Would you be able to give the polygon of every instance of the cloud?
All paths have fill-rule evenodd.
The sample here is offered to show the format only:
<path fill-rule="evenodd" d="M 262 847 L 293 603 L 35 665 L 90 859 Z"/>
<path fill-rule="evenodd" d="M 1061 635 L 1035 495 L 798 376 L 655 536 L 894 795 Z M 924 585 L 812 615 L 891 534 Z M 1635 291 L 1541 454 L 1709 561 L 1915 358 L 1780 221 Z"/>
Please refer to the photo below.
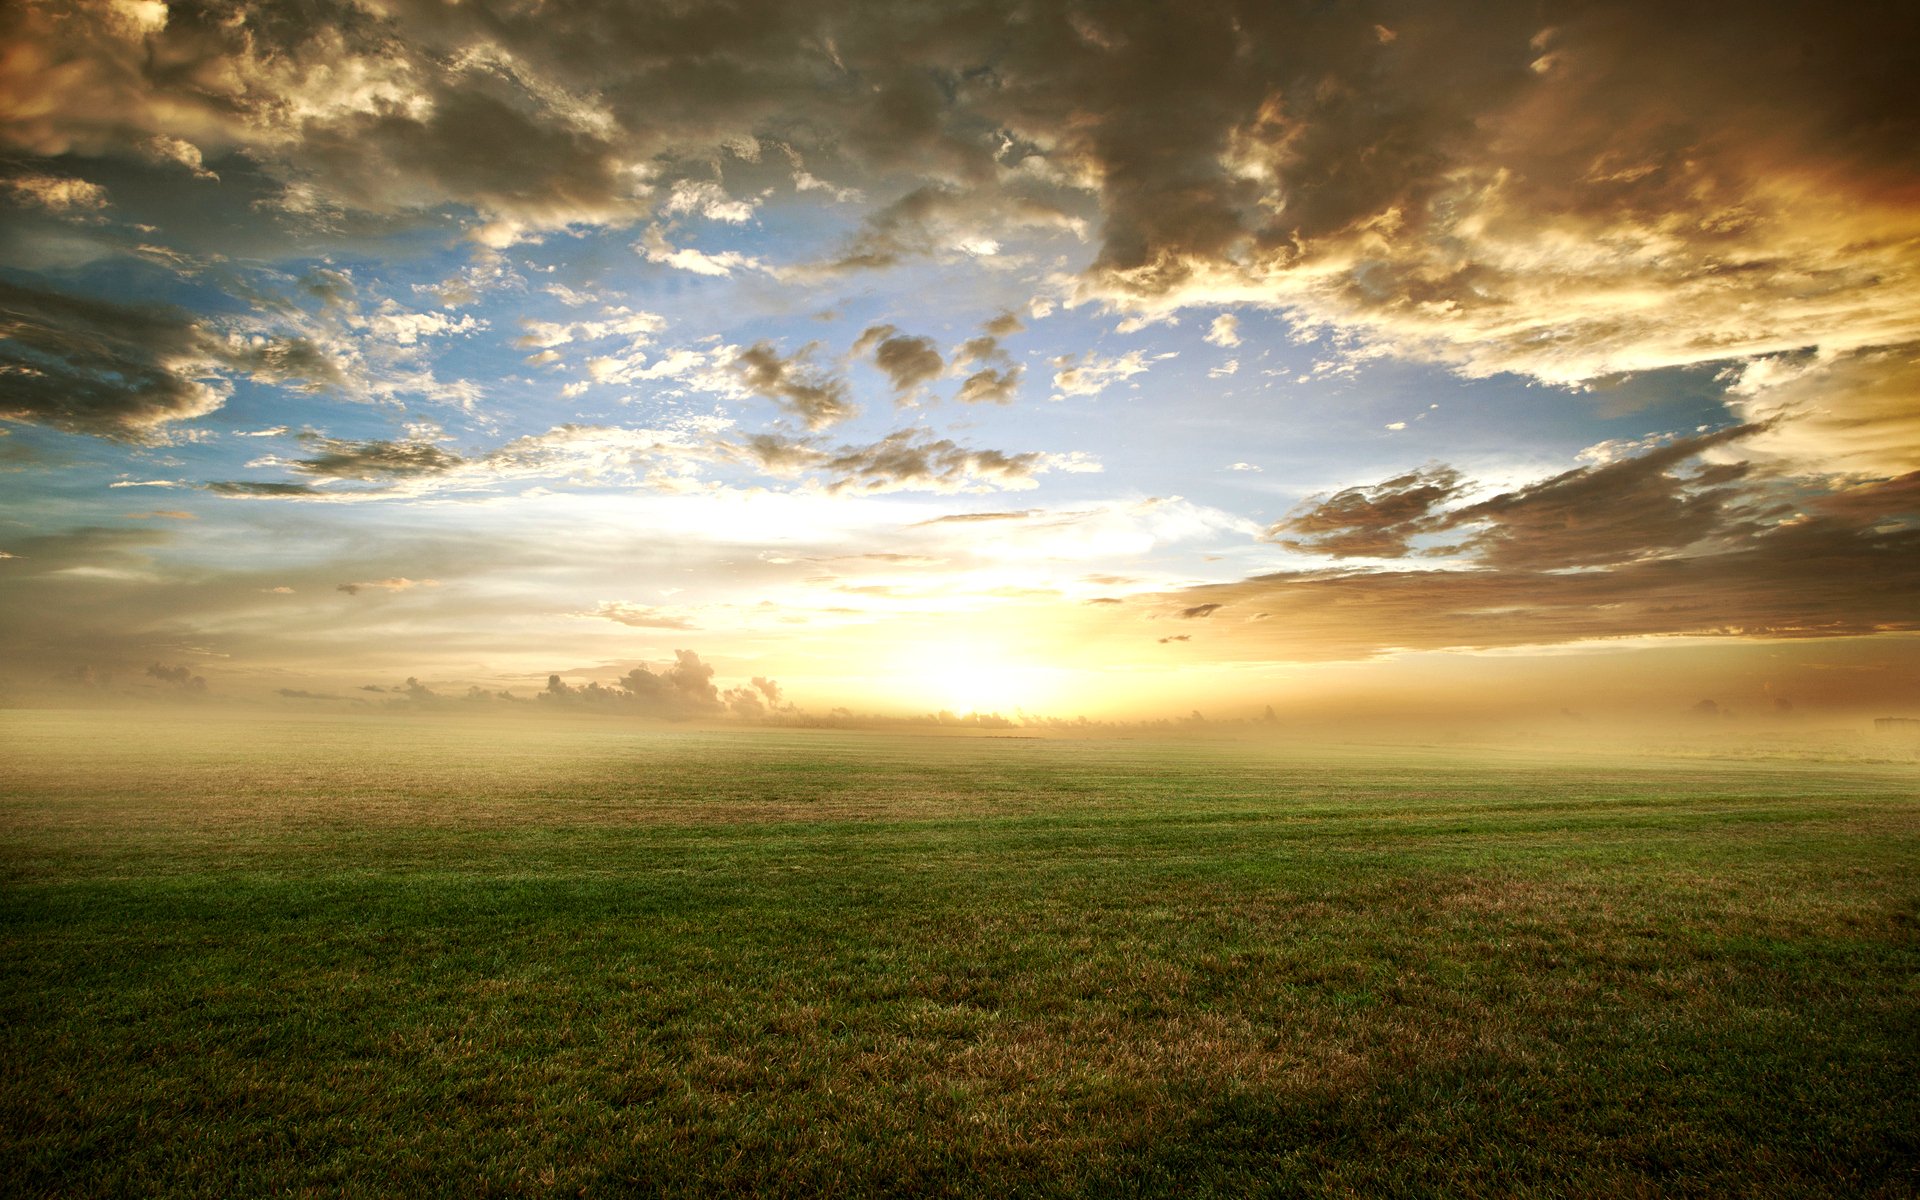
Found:
<path fill-rule="evenodd" d="M 551 348 L 576 342 L 596 341 L 616 336 L 630 337 L 638 345 L 650 340 L 650 335 L 664 328 L 665 322 L 659 315 L 645 312 L 634 313 L 623 309 L 612 313 L 608 319 L 595 321 L 552 322 L 527 318 L 520 323 L 525 331 L 515 344 L 527 348 Z"/>
<path fill-rule="evenodd" d="M 1759 432 L 1758 426 L 1743 425 L 1676 441 L 1633 458 L 1579 469 L 1451 511 L 1433 525 L 1438 531 L 1466 530 L 1462 548 L 1492 566 L 1544 569 L 1611 564 L 1669 554 L 1712 539 L 1733 543 L 1764 531 L 1766 517 L 1784 517 L 1791 511 L 1741 488 L 1748 468 L 1736 463 L 1710 465 L 1681 475 L 1675 469 L 1704 453 Z"/>
<path fill-rule="evenodd" d="M 1846 521 L 1824 518 L 1780 526 L 1735 548 L 1638 560 L 1598 570 L 1558 571 L 1515 566 L 1502 569 L 1285 572 L 1183 592 L 1170 599 L 1253 606 L 1271 614 L 1257 625 L 1220 627 L 1215 645 L 1222 657 L 1363 658 L 1398 649 L 1486 648 L 1674 635 L 1768 639 L 1867 635 L 1920 628 L 1920 533 L 1911 529 L 1879 530 Z"/>
<path fill-rule="evenodd" d="M 184 665 L 168 666 L 155 662 L 146 669 L 146 676 L 174 686 L 184 692 L 204 692 L 208 689 L 206 680 Z"/>
<path fill-rule="evenodd" d="M 1200 13 L 1158 2 L 1098 14 L 993 3 L 933 28 L 908 10 L 866 13 L 856 30 L 830 5 L 753 3 L 723 28 L 695 10 L 651 9 L 610 24 L 598 9 L 484 11 L 416 0 L 297 8 L 261 0 L 251 21 L 223 22 L 190 10 L 101 5 L 11 10 L 3 33 L 21 51 L 0 81 L 0 137 L 18 159 L 164 159 L 170 172 L 241 160 L 264 181 L 260 219 L 346 227 L 365 217 L 418 220 L 452 209 L 495 246 L 575 225 L 653 222 L 662 240 L 643 251 L 681 269 L 716 274 L 754 265 L 744 254 L 673 249 L 659 220 L 748 221 L 773 184 L 885 196 L 835 262 L 846 270 L 1003 243 L 1027 230 L 1092 231 L 1092 264 L 1060 294 L 1147 313 L 1188 306 L 1263 305 L 1360 335 L 1354 346 L 1444 362 L 1475 376 L 1513 370 L 1555 383 L 1818 348 L 1839 355 L 1920 341 L 1920 246 L 1910 192 L 1920 120 L 1905 101 L 1907 17 L 1871 7 L 1817 18 L 1800 5 L 1760 5 L 1741 26 L 1636 0 L 1545 19 L 1533 4 L 1494 2 L 1467 21 L 1445 12 L 1227 3 Z M 35 184 L 27 192 L 91 205 L 85 191 Z M 1229 346 L 1235 314 L 1219 314 L 1208 337 Z M 1846 422 L 1850 398 L 1834 394 L 1826 406 Z"/>
<path fill-rule="evenodd" d="M 216 333 L 177 308 L 157 305 L 136 305 L 79 297 L 0 280 L 0 379 L 0 420 L 27 422 L 124 442 L 152 444 L 167 441 L 170 425 L 204 416 L 221 408 L 232 386 L 225 375 L 238 373 L 260 382 L 295 383 L 310 391 L 344 382 L 341 365 L 325 349 L 302 337 Z"/>
<path fill-rule="evenodd" d="M 905 397 L 919 387 L 939 377 L 946 365 L 931 338 L 901 334 L 892 325 L 878 325 L 867 328 L 853 344 L 852 353 L 858 355 L 872 350 L 875 364 L 887 375 L 897 396 Z"/>
<path fill-rule="evenodd" d="M 886 197 L 835 262 L 849 270 L 1094 220 L 1095 254 L 1078 296 L 1138 308 L 1257 303 L 1366 330 L 1384 343 L 1484 374 L 1511 368 L 1556 381 L 1819 346 L 1841 351 L 1917 340 L 1911 176 L 1920 139 L 1905 93 L 1910 15 L 1877 6 L 1817 15 L 1802 5 L 1760 5 L 1733 31 L 1715 15 L 1635 0 L 1548 16 L 1517 0 L 1481 5 L 1471 21 L 1442 10 L 1227 3 L 1200 12 L 1162 1 L 1092 14 L 995 2 L 934 24 L 909 9 L 865 12 L 856 29 L 834 5 L 747 3 L 729 23 L 669 5 L 608 20 L 598 6 L 487 11 L 417 0 L 298 7 L 260 0 L 250 21 L 225 22 L 190 10 L 103 5 L 10 11 L 3 34 L 22 50 L 0 82 L 4 142 L 15 155 L 75 158 L 162 154 L 173 165 L 244 157 L 277 186 L 279 214 L 318 222 L 353 213 L 421 217 L 449 205 L 471 212 L 474 236 L 497 245 L 578 224 L 629 224 L 660 217 L 745 222 L 775 178 L 849 198 L 859 189 Z M 729 188 L 721 167 L 757 182 Z"/>
<path fill-rule="evenodd" d="M 1743 425 L 1671 441 L 1635 455 L 1583 467 L 1467 505 L 1446 508 L 1470 489 L 1458 470 L 1434 464 L 1366 488 L 1351 488 L 1316 502 L 1271 528 L 1268 535 L 1292 549 L 1341 557 L 1403 558 L 1416 552 L 1414 538 L 1451 534 L 1461 537 L 1455 546 L 1429 546 L 1427 554 L 1467 554 L 1493 566 L 1529 566 L 1544 569 L 1617 563 L 1683 549 L 1711 538 L 1734 539 L 1762 531 L 1767 502 L 1739 487 L 1749 470 L 1738 463 L 1721 463 L 1678 474 L 1676 469 L 1705 454 L 1760 432 L 1761 426 Z"/>
<path fill-rule="evenodd" d="M 982 368 L 967 375 L 955 397 L 961 403 L 1006 405 L 1014 401 L 1024 368 L 1013 363 L 999 342 L 999 336 L 1024 328 L 1012 313 L 1004 313 L 986 323 L 987 333 L 968 340 L 955 350 L 951 364 L 955 370 L 980 363 Z"/>
<path fill-rule="evenodd" d="M 1343 557 L 1405 558 L 1417 553 L 1442 554 L 1456 560 L 1443 569 L 1283 571 L 1229 584 L 1194 588 L 1163 599 L 1184 613 L 1212 605 L 1246 606 L 1269 615 L 1259 628 L 1217 617 L 1223 654 L 1281 654 L 1288 657 L 1366 657 L 1394 649 L 1478 648 L 1671 635 L 1789 638 L 1847 636 L 1920 629 L 1920 527 L 1912 520 L 1920 473 L 1826 491 L 1802 490 L 1793 503 L 1746 463 L 1705 461 L 1768 430 L 1751 424 L 1680 439 L 1475 501 L 1459 502 L 1475 489 L 1454 468 L 1437 465 L 1320 501 L 1276 527 L 1292 548 Z M 1416 551 L 1415 537 L 1449 535 L 1454 544 Z"/>
<path fill-rule="evenodd" d="M 699 215 L 711 220 L 737 224 L 750 220 L 756 206 L 755 202 L 739 200 L 730 197 L 718 182 L 707 180 L 689 180 L 683 179 L 673 185 L 660 210 L 670 215 Z"/>
<path fill-rule="evenodd" d="M 218 495 L 336 503 L 415 497 L 448 491 L 488 490 L 514 480 L 549 479 L 578 484 L 627 484 L 671 491 L 690 486 L 700 465 L 734 458 L 703 422 L 691 421 L 666 429 L 568 424 L 514 439 L 484 453 L 467 456 L 441 448 L 433 427 L 399 440 L 349 441 L 310 432 L 301 435 L 302 443 L 319 452 L 305 458 L 262 457 L 249 466 L 280 467 L 319 480 L 319 484 L 278 481 L 216 481 L 203 486 Z M 330 485 L 343 482 L 370 483 L 371 487 L 335 488 Z"/>
<path fill-rule="evenodd" d="M 392 592 L 403 592 L 418 587 L 439 587 L 438 581 L 432 579 L 416 580 L 404 577 L 394 577 L 382 579 L 340 583 L 335 590 L 351 595 L 357 595 L 366 590 L 371 589 Z"/>
<path fill-rule="evenodd" d="M 966 524 L 992 522 L 1026 520 L 1038 514 L 1041 510 L 1029 509 L 1011 511 L 950 514 L 919 522 L 916 526 L 929 526 L 945 524 Z"/>
<path fill-rule="evenodd" d="M 404 347 L 416 346 L 425 337 L 470 333 L 486 328 L 486 324 L 470 315 L 433 311 L 409 311 L 390 300 L 386 300 L 364 321 L 369 334 L 376 339 Z"/>
<path fill-rule="evenodd" d="M 463 695 L 445 695 L 414 676 L 409 676 L 402 685 L 388 686 L 373 684 L 359 686 L 358 691 L 389 695 L 390 699 L 383 702 L 390 707 L 413 709 L 426 709 L 453 712 L 496 709 L 500 706 L 527 705 L 528 701 L 507 691 L 491 691 L 472 685 Z M 295 693 L 282 689 L 278 694 L 292 698 L 337 699 L 341 697 Z"/>
<path fill-rule="evenodd" d="M 1232 313 L 1224 313 L 1215 317 L 1204 339 L 1207 343 L 1224 348 L 1238 347 L 1242 343 L 1238 332 L 1239 318 Z"/>
<path fill-rule="evenodd" d="M 576 686 L 565 683 L 558 674 L 549 676 L 546 689 L 538 698 L 541 703 L 558 707 L 596 709 L 630 713 L 637 716 L 674 720 L 720 715 L 725 709 L 718 687 L 713 683 L 714 669 L 691 650 L 675 650 L 675 661 L 658 674 L 638 665 L 609 686 L 594 682 Z"/>
<path fill-rule="evenodd" d="M 955 398 L 964 403 L 975 404 L 988 403 L 1002 405 L 1012 404 L 1022 375 L 1022 367 L 1015 365 L 1002 369 L 984 369 L 967 376 Z"/>
<path fill-rule="evenodd" d="M 0 419 L 33 423 L 126 442 L 163 441 L 166 426 L 212 413 L 223 404 L 227 389 L 218 377 L 212 342 L 186 314 L 170 308 L 119 304 L 70 296 L 0 281 L 0 398 Z"/>
<path fill-rule="evenodd" d="M 989 335 L 983 335 L 967 340 L 954 350 L 951 361 L 954 368 L 959 369 L 977 362 L 1005 362 L 1008 357 L 1001 348 L 996 337 Z"/>
<path fill-rule="evenodd" d="M 1056 397 L 1097 395 L 1113 384 L 1125 381 L 1148 370 L 1143 351 L 1135 350 L 1117 357 L 1103 357 L 1091 351 L 1079 356 L 1062 356 L 1054 360 L 1053 385 L 1057 393 Z"/>
<path fill-rule="evenodd" d="M 743 350 L 735 350 L 731 368 L 737 379 L 750 391 L 778 402 L 802 419 L 808 429 L 819 429 L 850 417 L 857 412 L 848 397 L 845 382 L 839 378 L 819 373 L 807 361 L 813 348 L 811 344 L 783 359 L 770 342 L 763 341 Z"/>
<path fill-rule="evenodd" d="M 215 494 L 232 498 L 325 498 L 331 494 L 310 484 L 269 481 L 213 481 L 204 485 L 206 490 Z"/>
<path fill-rule="evenodd" d="M 1184 90 L 1180 116 L 1155 125 L 1129 106 L 1095 104 L 1062 150 L 1083 155 L 1103 186 L 1102 250 L 1081 294 L 1144 310 L 1252 301 L 1354 332 L 1395 353 L 1446 362 L 1476 377 L 1511 370 L 1556 383 L 1817 346 L 1836 352 L 1914 341 L 1920 330 L 1920 252 L 1913 206 L 1903 197 L 1920 142 L 1913 110 L 1895 100 L 1900 58 L 1874 45 L 1887 35 L 1884 12 L 1829 23 L 1794 5 L 1764 6 L 1736 35 L 1702 15 L 1626 3 L 1580 13 L 1548 30 L 1525 5 L 1492 5 L 1471 21 L 1406 14 L 1390 43 L 1372 37 L 1359 10 L 1311 21 L 1285 6 L 1217 12 L 1176 30 L 1157 6 L 1114 15 L 1109 71 L 1144 96 Z M 1061 83 L 1085 101 L 1093 89 Z M 1146 45 L 1160 70 L 1147 76 Z"/>
<path fill-rule="evenodd" d="M 306 392 L 348 385 L 347 372 L 333 352 L 310 339 L 303 337 L 271 337 L 256 334 L 230 336 L 214 352 L 224 367 L 246 375 L 256 382 L 299 385 Z"/>
<path fill-rule="evenodd" d="M 8 539 L 9 577 L 17 581 L 23 574 L 44 577 L 88 575 L 98 578 L 132 578 L 142 574 L 151 564 L 150 551 L 173 541 L 174 531 L 150 527 L 126 528 L 82 526 L 60 532 Z"/>
<path fill-rule="evenodd" d="M 1316 501 L 1271 528 L 1267 535 L 1293 549 L 1342 557 L 1400 558 L 1411 552 L 1410 538 L 1424 531 L 1439 506 L 1461 494 L 1464 486 L 1460 473 L 1452 468 L 1435 464 L 1368 487 L 1350 488 Z"/>
<path fill-rule="evenodd" d="M 468 461 L 425 440 L 395 442 L 386 440 L 352 442 L 308 434 L 301 439 L 318 453 L 312 457 L 294 460 L 286 465 L 298 473 L 329 481 L 343 480 L 376 481 L 443 474 L 461 467 Z"/>
<path fill-rule="evenodd" d="M 955 242 L 955 226 L 964 226 L 977 217 L 976 209 L 992 206 L 992 198 L 941 181 L 915 187 L 891 203 L 869 214 L 859 233 L 840 255 L 827 264 L 828 271 L 888 268 L 908 259 L 929 254 L 942 245 Z"/>
<path fill-rule="evenodd" d="M 667 241 L 665 231 L 657 224 L 649 227 L 636 247 L 648 261 L 697 274 L 713 277 L 727 277 L 740 270 L 764 270 L 765 266 L 759 259 L 736 251 L 725 251 L 715 254 L 691 248 L 676 248 Z"/>
<path fill-rule="evenodd" d="M 147 138 L 141 148 L 145 157 L 158 162 L 169 163 L 186 168 L 189 174 L 198 180 L 218 181 L 219 175 L 205 167 L 202 151 L 195 145 L 178 137 L 162 134 Z"/>
<path fill-rule="evenodd" d="M 685 617 L 656 608 L 619 602 L 610 601 L 603 603 L 589 615 L 604 618 L 630 627 L 690 630 L 697 627 Z"/>
<path fill-rule="evenodd" d="M 732 714 L 740 719 L 751 720 L 761 719 L 774 713 L 797 711 L 791 703 L 782 703 L 782 689 L 776 681 L 762 676 L 754 676 L 748 686 L 730 688 L 721 696 Z"/>
<path fill-rule="evenodd" d="M 920 429 L 904 429 L 866 445 L 844 445 L 832 450 L 775 435 L 753 435 L 735 450 L 771 474 L 794 476 L 805 474 L 825 477 L 828 492 L 871 494 L 898 491 L 922 491 L 944 493 L 1026 489 L 1036 486 L 1036 476 L 1052 471 L 1099 472 L 1099 462 L 1080 452 L 1061 454 L 1035 451 L 1016 453 L 972 449 Z"/>
<path fill-rule="evenodd" d="M 1773 356 L 1752 360 L 1730 372 L 1729 404 L 1743 419 L 1767 425 L 1746 443 L 1746 452 L 1757 460 L 1798 472 L 1884 478 L 1920 470 L 1920 342 L 1851 352 Z"/>
<path fill-rule="evenodd" d="M 99 184 L 73 177 L 31 173 L 0 180 L 0 187 L 9 192 L 17 205 L 37 207 L 58 214 L 94 212 L 107 207 L 109 203 L 107 190 Z"/>

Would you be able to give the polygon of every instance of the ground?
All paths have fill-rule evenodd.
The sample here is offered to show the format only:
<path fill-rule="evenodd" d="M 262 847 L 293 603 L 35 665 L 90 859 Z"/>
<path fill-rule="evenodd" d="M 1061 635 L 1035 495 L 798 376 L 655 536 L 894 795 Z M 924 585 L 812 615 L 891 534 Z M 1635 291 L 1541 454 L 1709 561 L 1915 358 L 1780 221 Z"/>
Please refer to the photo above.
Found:
<path fill-rule="evenodd" d="M 1920 779 L 1914 764 L 1324 745 L 933 737 L 812 730 L 715 732 L 541 721 L 267 718 L 0 712 L 0 1190 L 16 1195 L 764 1194 L 1089 1195 L 1891 1195 L 1920 1192 Z"/>

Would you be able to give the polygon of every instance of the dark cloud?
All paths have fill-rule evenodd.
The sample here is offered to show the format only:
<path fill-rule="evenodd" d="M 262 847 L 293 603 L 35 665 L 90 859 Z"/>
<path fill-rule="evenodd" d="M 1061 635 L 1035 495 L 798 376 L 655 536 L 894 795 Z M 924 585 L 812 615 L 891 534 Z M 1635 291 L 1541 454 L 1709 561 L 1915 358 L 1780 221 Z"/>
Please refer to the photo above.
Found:
<path fill-rule="evenodd" d="M 1047 467 L 1049 456 L 1038 452 L 1010 454 L 995 450 L 972 450 L 945 438 L 935 438 L 921 430 L 901 430 L 865 447 L 846 447 L 822 461 L 820 469 L 832 477 L 831 489 L 873 492 L 907 488 L 936 491 L 952 491 L 970 488 L 1019 486 Z"/>
<path fill-rule="evenodd" d="M 206 680 L 184 665 L 169 666 L 156 662 L 147 667 L 146 676 L 173 686 L 185 692 L 204 692 L 208 689 Z"/>
<path fill-rule="evenodd" d="M 337 440 L 318 435 L 305 435 L 301 440 L 320 453 L 288 464 L 295 472 L 327 480 L 375 481 L 442 474 L 464 465 L 467 460 L 426 441 L 400 441 L 376 440 L 360 442 Z"/>
<path fill-rule="evenodd" d="M 989 403 L 1003 405 L 1013 403 L 1022 374 L 1022 368 L 1017 365 L 1001 369 L 984 369 L 971 374 L 964 380 L 956 398 L 962 402 L 972 404 Z"/>
<path fill-rule="evenodd" d="M 967 447 L 919 428 L 900 429 L 873 443 L 824 448 L 812 440 L 791 439 L 771 434 L 755 435 L 732 447 L 735 453 L 770 474 L 823 476 L 831 492 L 875 493 L 906 490 L 938 492 L 983 491 L 1029 487 L 1036 476 L 1053 470 L 1082 471 L 1099 468 L 1081 456 L 1034 451 L 1015 453 Z"/>
<path fill-rule="evenodd" d="M 33 423 L 128 442 L 163 441 L 166 426 L 218 410 L 225 399 L 208 339 L 190 317 L 176 309 L 86 299 L 0 281 L 0 419 Z"/>
<path fill-rule="evenodd" d="M 1762 427 L 1748 424 L 1676 440 L 1633 457 L 1577 469 L 1467 506 L 1443 507 L 1471 489 L 1454 468 L 1434 464 L 1369 487 L 1346 489 L 1277 524 L 1268 534 L 1289 548 L 1339 557 L 1402 558 L 1414 552 L 1414 537 L 1449 534 L 1460 538 L 1454 545 L 1429 547 L 1427 553 L 1469 554 L 1490 565 L 1546 568 L 1600 565 L 1679 550 L 1711 538 L 1732 539 L 1760 531 L 1771 510 L 1757 492 L 1739 486 L 1750 471 L 1743 464 L 1723 463 L 1676 474 L 1676 470 L 1707 452 L 1758 433 Z"/>
<path fill-rule="evenodd" d="M 1864 483 L 1827 493 L 1812 499 L 1810 503 L 1817 511 L 1836 518 L 1863 521 L 1894 519 L 1920 522 L 1920 470 L 1893 479 Z"/>
<path fill-rule="evenodd" d="M 1561 572 L 1517 568 L 1456 571 L 1342 571 L 1283 573 L 1181 594 L 1180 600 L 1214 597 L 1221 603 L 1259 604 L 1273 614 L 1257 636 L 1243 630 L 1242 649 L 1271 654 L 1278 643 L 1296 658 L 1366 657 L 1391 649 L 1481 648 L 1669 635 L 1793 638 L 1862 635 L 1920 628 L 1920 534 L 1910 529 L 1880 532 L 1827 520 L 1777 528 L 1740 549 L 1627 563 L 1604 570 Z"/>
<path fill-rule="evenodd" d="M 928 254 L 938 245 L 940 228 L 947 218 L 970 214 L 975 199 L 969 192 L 943 184 L 930 184 L 913 189 L 890 204 L 869 215 L 861 232 L 829 266 L 837 270 L 886 268 L 908 258 Z"/>
<path fill-rule="evenodd" d="M 1712 448 L 1755 434 L 1759 428 L 1748 424 L 1680 440 L 1638 456 L 1599 466 L 1583 468 L 1453 511 L 1434 524 L 1438 530 L 1470 530 L 1463 547 L 1491 566 L 1547 568 L 1602 565 L 1676 551 L 1713 538 L 1732 540 L 1763 531 L 1763 518 L 1786 516 L 1738 484 L 1749 472 L 1743 464 L 1720 464 L 1679 476 L 1673 470 Z"/>
<path fill-rule="evenodd" d="M 867 328 L 854 343 L 852 351 L 856 356 L 872 349 L 874 362 L 888 377 L 897 395 L 904 396 L 937 378 L 945 368 L 945 363 L 931 338 L 902 334 L 892 325 L 879 325 Z"/>
<path fill-rule="evenodd" d="M 1177 614 L 1181 619 L 1201 619 L 1209 616 L 1224 606 L 1219 603 L 1207 603 L 1184 608 Z"/>
<path fill-rule="evenodd" d="M 1267 535 L 1289 548 L 1341 557 L 1401 558 L 1412 551 L 1408 539 L 1425 530 L 1439 507 L 1460 494 L 1464 486 L 1460 474 L 1450 467 L 1432 465 L 1368 487 L 1349 488 L 1322 499 L 1311 501 L 1305 509 L 1270 528 Z"/>
<path fill-rule="evenodd" d="M 322 497 L 328 494 L 312 485 L 301 483 L 246 481 L 213 481 L 204 485 L 206 490 L 215 494 L 230 497 L 277 498 L 301 498 Z"/>
<path fill-rule="evenodd" d="M 225 367 L 246 374 L 255 381 L 297 385 L 310 392 L 348 384 L 347 372 L 331 353 L 310 339 L 299 337 L 284 338 L 230 339 L 218 357 Z"/>
<path fill-rule="evenodd" d="M 1166 599 L 1185 610 L 1231 604 L 1260 609 L 1259 625 L 1215 619 L 1223 652 L 1271 652 L 1277 640 L 1298 657 L 1362 657 L 1395 648 L 1493 647 L 1686 634 L 1790 639 L 1920 630 L 1920 516 L 1913 477 L 1802 495 L 1799 505 L 1781 503 L 1770 481 L 1751 481 L 1743 463 L 1686 467 L 1694 459 L 1756 433 L 1747 425 L 1672 442 L 1636 457 L 1583 469 L 1453 510 L 1435 512 L 1428 495 L 1399 501 L 1424 485 L 1387 487 L 1383 507 L 1369 490 L 1324 522 L 1330 537 L 1354 537 L 1367 530 L 1403 553 L 1408 529 L 1456 533 L 1465 565 L 1435 570 L 1336 570 L 1275 573 L 1232 584 L 1193 589 Z M 1449 495 L 1464 487 L 1449 468 L 1428 468 Z"/>
<path fill-rule="evenodd" d="M 983 335 L 968 340 L 954 351 L 952 361 L 954 368 L 962 368 L 976 362 L 1003 361 L 1007 357 L 1000 347 L 997 337 L 989 335 Z"/>
<path fill-rule="evenodd" d="M 135 305 L 75 296 L 0 280 L 0 420 L 28 422 L 125 442 L 150 443 L 166 441 L 167 426 L 209 414 L 222 406 L 229 389 L 225 374 L 238 373 L 262 382 L 295 383 L 310 391 L 342 383 L 345 374 L 333 357 L 309 339 L 265 336 L 217 336 L 183 311 L 163 305 Z"/>
<path fill-rule="evenodd" d="M 328 308 L 345 307 L 353 303 L 359 291 L 351 272 L 316 266 L 301 281 L 302 290 L 319 300 Z"/>
<path fill-rule="evenodd" d="M 849 400 L 845 382 L 839 378 L 821 373 L 807 361 L 814 347 L 810 345 L 783 359 L 770 342 L 763 341 L 737 353 L 733 362 L 734 375 L 751 391 L 781 403 L 801 419 L 809 429 L 822 428 L 854 415 L 856 410 Z"/>

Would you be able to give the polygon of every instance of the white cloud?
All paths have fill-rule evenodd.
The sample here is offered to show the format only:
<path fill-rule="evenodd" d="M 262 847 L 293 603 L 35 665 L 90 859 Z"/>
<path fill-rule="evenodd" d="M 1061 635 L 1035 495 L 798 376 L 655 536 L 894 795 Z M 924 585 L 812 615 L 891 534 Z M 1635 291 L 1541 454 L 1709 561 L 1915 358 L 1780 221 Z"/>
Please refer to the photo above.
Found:
<path fill-rule="evenodd" d="M 668 199 L 662 207 L 666 213 L 676 215 L 698 215 L 713 220 L 729 223 L 743 223 L 751 219 L 758 205 L 758 200 L 741 200 L 730 197 L 719 183 L 709 181 L 681 180 L 674 184 Z"/>
<path fill-rule="evenodd" d="M 524 333 L 515 343 L 521 347 L 547 349 L 576 342 L 598 341 L 609 337 L 622 336 L 634 339 L 635 345 L 642 344 L 667 326 L 665 317 L 649 312 L 636 312 L 620 306 L 604 310 L 606 317 L 601 320 L 572 322 L 556 322 L 525 318 L 521 323 Z"/>
<path fill-rule="evenodd" d="M 1056 399 L 1068 396 L 1096 396 L 1111 385 L 1144 373 L 1149 369 L 1142 351 L 1135 350 L 1118 357 L 1104 357 L 1090 351 L 1080 357 L 1062 356 L 1054 360 L 1055 372 L 1052 383 L 1057 391 Z"/>
<path fill-rule="evenodd" d="M 693 273 L 714 277 L 726 277 L 738 270 L 764 270 L 764 264 L 758 259 L 732 250 L 713 254 L 690 248 L 675 248 L 667 241 L 665 233 L 658 224 L 650 227 L 635 248 L 649 261 Z"/>
<path fill-rule="evenodd" d="M 1238 331 L 1239 322 L 1236 315 L 1229 313 L 1224 313 L 1215 317 L 1204 340 L 1210 344 L 1224 348 L 1238 347 L 1242 343 Z"/>
<path fill-rule="evenodd" d="M 388 299 L 372 316 L 363 319 L 365 326 L 372 337 L 399 346 L 414 346 L 424 337 L 471 333 L 487 328 L 489 324 L 468 314 L 454 315 L 438 311 L 410 312 Z"/>

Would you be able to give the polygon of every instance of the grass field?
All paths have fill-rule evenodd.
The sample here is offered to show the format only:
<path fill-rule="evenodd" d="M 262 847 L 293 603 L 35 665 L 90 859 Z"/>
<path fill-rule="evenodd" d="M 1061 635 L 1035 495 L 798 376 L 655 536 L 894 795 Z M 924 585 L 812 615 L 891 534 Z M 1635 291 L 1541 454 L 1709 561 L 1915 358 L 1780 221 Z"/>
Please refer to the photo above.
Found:
<path fill-rule="evenodd" d="M 1907 764 L 1549 758 L 1522 754 L 797 732 L 649 732 L 598 724 L 313 720 L 217 725 L 199 719 L 0 712 L 0 1132 L 6 1195 L 1244 1195 L 1916 1195 L 1920 1176 L 1920 778 Z"/>

